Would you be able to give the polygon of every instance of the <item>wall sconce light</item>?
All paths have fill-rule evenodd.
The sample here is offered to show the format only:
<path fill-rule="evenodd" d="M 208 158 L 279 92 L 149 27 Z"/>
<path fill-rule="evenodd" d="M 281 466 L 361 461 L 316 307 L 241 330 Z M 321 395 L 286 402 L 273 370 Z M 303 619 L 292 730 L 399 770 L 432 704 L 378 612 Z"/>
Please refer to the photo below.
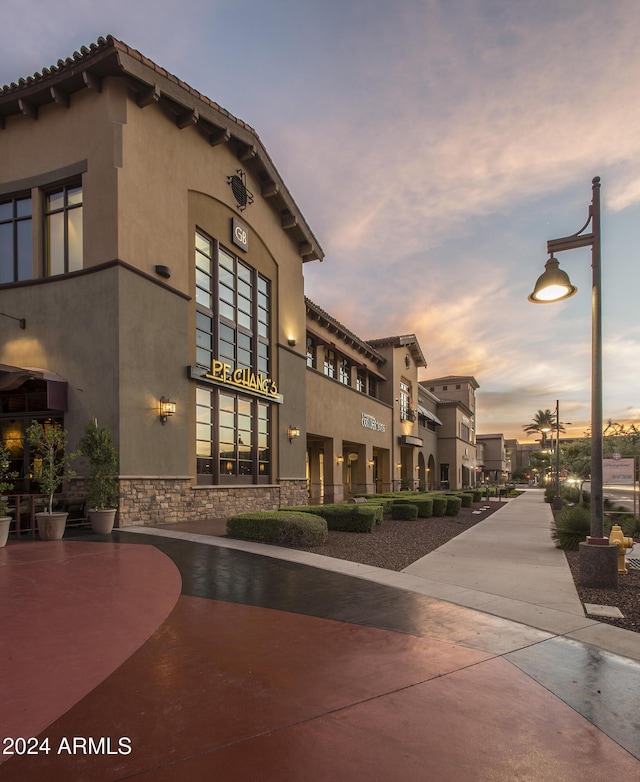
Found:
<path fill-rule="evenodd" d="M 295 346 L 296 344 L 296 338 L 289 336 L 287 342 L 289 346 Z"/>
<path fill-rule="evenodd" d="M 289 426 L 287 435 L 290 442 L 292 444 L 293 440 L 300 437 L 300 429 L 294 426 Z"/>
<path fill-rule="evenodd" d="M 396 467 L 397 469 L 401 469 L 402 467 L 402 463 L 396 463 Z"/>
<path fill-rule="evenodd" d="M 340 455 L 336 457 L 336 460 L 338 464 L 343 464 L 344 460 L 344 456 Z"/>
<path fill-rule="evenodd" d="M 374 461 L 375 460 L 371 459 L 367 461 L 367 466 L 371 468 L 374 466 Z"/>
<path fill-rule="evenodd" d="M 5 313 L 0 313 L 0 315 L 14 320 L 18 322 L 19 324 L 20 329 L 25 329 L 26 327 L 26 320 L 23 318 L 16 317 Z"/>
<path fill-rule="evenodd" d="M 175 414 L 176 410 L 176 403 L 171 401 L 163 396 L 160 400 L 160 410 L 159 417 L 162 424 L 164 425 L 169 417 Z"/>

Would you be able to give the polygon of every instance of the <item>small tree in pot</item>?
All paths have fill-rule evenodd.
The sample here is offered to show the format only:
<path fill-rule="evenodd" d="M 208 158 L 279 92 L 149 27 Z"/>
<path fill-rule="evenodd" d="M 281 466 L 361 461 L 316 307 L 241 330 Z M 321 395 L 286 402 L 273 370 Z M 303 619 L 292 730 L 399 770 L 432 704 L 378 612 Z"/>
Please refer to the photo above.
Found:
<path fill-rule="evenodd" d="M 64 477 L 70 477 L 75 474 L 69 465 L 75 455 L 65 453 L 68 434 L 60 424 L 32 421 L 27 429 L 26 433 L 33 461 L 33 473 L 43 493 L 48 496 L 48 507 L 47 511 L 36 514 L 40 538 L 44 540 L 57 540 L 62 538 L 68 512 L 53 512 L 53 498 Z"/>
<path fill-rule="evenodd" d="M 11 518 L 8 514 L 8 503 L 4 496 L 8 492 L 13 488 L 13 480 L 17 477 L 17 473 L 10 470 L 10 454 L 4 443 L 0 442 L 0 547 L 6 545 L 9 532 L 9 527 L 11 522 Z"/>
<path fill-rule="evenodd" d="M 117 478 L 117 466 L 118 462 L 117 453 L 109 430 L 105 427 L 99 428 L 96 419 L 91 419 L 86 425 L 84 434 L 79 443 L 79 453 L 87 458 L 89 465 L 85 477 L 85 487 L 89 509 L 89 516 L 93 531 L 99 534 L 109 534 L 113 529 L 119 492 Z"/>

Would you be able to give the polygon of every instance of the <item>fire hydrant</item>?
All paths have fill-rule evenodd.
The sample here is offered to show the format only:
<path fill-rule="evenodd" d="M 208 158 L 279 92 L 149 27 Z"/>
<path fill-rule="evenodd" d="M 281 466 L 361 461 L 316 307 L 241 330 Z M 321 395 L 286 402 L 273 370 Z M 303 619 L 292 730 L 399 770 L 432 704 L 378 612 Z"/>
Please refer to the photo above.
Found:
<path fill-rule="evenodd" d="M 618 546 L 618 574 L 627 574 L 627 569 L 625 559 L 625 550 L 633 548 L 634 544 L 633 538 L 624 536 L 621 527 L 618 525 L 613 525 L 611 531 L 609 539 L 609 543 Z"/>

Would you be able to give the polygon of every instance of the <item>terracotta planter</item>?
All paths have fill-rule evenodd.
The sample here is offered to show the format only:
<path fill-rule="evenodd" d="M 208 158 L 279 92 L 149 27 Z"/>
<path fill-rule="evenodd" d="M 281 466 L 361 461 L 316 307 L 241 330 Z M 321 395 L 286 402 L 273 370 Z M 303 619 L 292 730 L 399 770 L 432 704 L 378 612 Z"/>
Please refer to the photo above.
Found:
<path fill-rule="evenodd" d="M 10 524 L 13 518 L 9 517 L 0 517 L 0 547 L 4 547 L 6 545 L 8 537 Z"/>
<path fill-rule="evenodd" d="M 68 513 L 64 512 L 55 512 L 51 514 L 47 512 L 40 512 L 35 514 L 37 520 L 39 536 L 41 540 L 61 540 L 64 534 Z"/>
<path fill-rule="evenodd" d="M 111 533 L 113 529 L 115 520 L 116 509 L 97 510 L 93 509 L 89 509 L 88 514 L 92 529 L 95 534 L 106 535 Z"/>

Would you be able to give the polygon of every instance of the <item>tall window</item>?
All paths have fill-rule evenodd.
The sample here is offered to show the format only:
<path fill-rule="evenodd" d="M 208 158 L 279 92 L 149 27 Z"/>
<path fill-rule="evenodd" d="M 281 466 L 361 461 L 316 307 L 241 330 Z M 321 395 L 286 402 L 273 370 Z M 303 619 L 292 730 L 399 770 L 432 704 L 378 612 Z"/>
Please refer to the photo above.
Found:
<path fill-rule="evenodd" d="M 30 196 L 13 198 L 0 203 L 0 283 L 31 279 L 33 275 L 32 234 L 32 201 Z"/>
<path fill-rule="evenodd" d="M 249 265 L 225 249 L 201 231 L 196 231 L 195 245 L 196 297 L 196 363 L 210 371 L 213 359 L 218 359 L 236 369 L 247 369 L 259 376 L 268 377 L 270 370 L 269 346 L 271 309 L 270 282 Z M 197 467 L 200 482 L 216 483 L 269 481 L 270 476 L 270 404 L 251 396 L 220 389 L 198 387 L 196 391 Z"/>
<path fill-rule="evenodd" d="M 44 214 L 45 222 L 45 272 L 48 277 L 81 269 L 83 265 L 83 198 L 81 185 L 66 185 L 45 194 Z"/>
<path fill-rule="evenodd" d="M 307 367 L 312 368 L 316 368 L 316 342 L 314 338 L 310 336 L 306 336 L 306 349 Z"/>
<path fill-rule="evenodd" d="M 324 368 L 324 374 L 329 377 L 334 378 L 336 377 L 337 367 L 337 361 L 335 351 L 328 349 L 325 351 Z"/>
<path fill-rule="evenodd" d="M 339 378 L 340 382 L 346 385 L 351 386 L 351 365 L 349 361 L 345 358 L 341 358 L 339 368 Z"/>
<path fill-rule="evenodd" d="M 400 417 L 401 421 L 412 420 L 410 405 L 411 393 L 410 385 L 405 381 L 401 381 L 400 386 Z"/>

